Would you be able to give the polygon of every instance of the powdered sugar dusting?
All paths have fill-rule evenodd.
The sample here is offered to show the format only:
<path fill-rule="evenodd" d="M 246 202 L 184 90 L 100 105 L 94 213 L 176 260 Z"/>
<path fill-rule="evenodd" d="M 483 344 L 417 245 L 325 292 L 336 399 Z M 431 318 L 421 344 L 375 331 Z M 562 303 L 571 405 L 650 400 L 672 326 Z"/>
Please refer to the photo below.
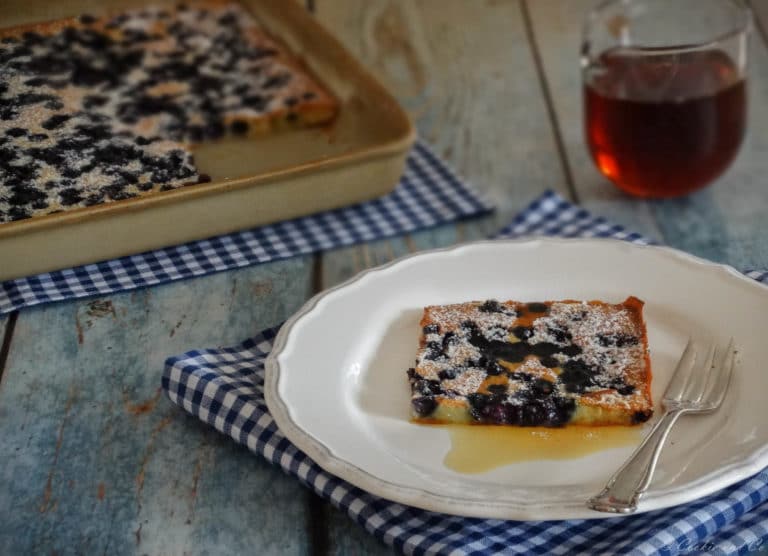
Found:
<path fill-rule="evenodd" d="M 430 411 L 444 398 L 463 403 L 473 418 L 482 422 L 558 425 L 564 424 L 577 406 L 627 411 L 626 422 L 648 418 L 652 410 L 648 389 L 647 346 L 641 314 L 642 302 L 630 297 L 624 304 L 613 305 L 595 301 L 562 301 L 531 303 L 486 301 L 426 307 L 421 323 L 423 330 L 415 368 L 410 376 L 414 403 L 420 415 Z"/>

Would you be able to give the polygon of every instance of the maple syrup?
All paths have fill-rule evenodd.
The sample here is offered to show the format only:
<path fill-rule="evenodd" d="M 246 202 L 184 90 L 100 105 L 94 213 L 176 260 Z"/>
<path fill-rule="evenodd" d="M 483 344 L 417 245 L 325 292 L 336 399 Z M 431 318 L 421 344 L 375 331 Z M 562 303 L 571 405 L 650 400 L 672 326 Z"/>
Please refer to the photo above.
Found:
<path fill-rule="evenodd" d="M 741 73 L 727 54 L 717 49 L 670 54 L 657 53 L 652 49 L 618 49 L 605 52 L 585 73 L 585 111 L 587 140 L 592 157 L 600 172 L 626 192 L 640 197 L 659 198 L 679 196 L 704 187 L 724 172 L 736 156 L 745 133 L 746 123 L 746 85 Z"/>
<path fill-rule="evenodd" d="M 443 461 L 447 468 L 461 473 L 472 474 L 482 473 L 500 467 L 525 461 L 574 459 L 605 450 L 639 445 L 642 438 L 642 427 L 634 426 L 603 426 L 599 427 L 573 426 L 561 428 L 533 427 L 511 427 L 488 425 L 444 425 L 450 434 L 451 446 Z"/>

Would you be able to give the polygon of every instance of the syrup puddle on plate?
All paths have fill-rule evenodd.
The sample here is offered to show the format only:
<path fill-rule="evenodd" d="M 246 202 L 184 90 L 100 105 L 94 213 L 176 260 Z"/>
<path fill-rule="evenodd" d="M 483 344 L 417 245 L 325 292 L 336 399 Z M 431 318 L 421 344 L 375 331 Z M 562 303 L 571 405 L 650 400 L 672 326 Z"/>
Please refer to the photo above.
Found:
<path fill-rule="evenodd" d="M 584 426 L 574 426 L 562 428 L 490 426 L 480 425 L 436 425 L 448 429 L 451 441 L 451 447 L 444 460 L 446 467 L 458 472 L 468 474 L 477 474 L 510 464 L 526 461 L 545 460 L 558 460 L 576 458 L 604 450 L 639 445 L 642 438 L 643 427 L 617 426 L 592 427 Z"/>

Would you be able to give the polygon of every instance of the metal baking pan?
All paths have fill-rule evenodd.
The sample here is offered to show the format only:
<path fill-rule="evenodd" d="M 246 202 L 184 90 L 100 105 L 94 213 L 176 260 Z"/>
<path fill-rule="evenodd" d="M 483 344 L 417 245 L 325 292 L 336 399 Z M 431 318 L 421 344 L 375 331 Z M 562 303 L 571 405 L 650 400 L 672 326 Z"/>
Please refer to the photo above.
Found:
<path fill-rule="evenodd" d="M 13 222 L 0 224 L 0 281 L 122 256 L 236 231 L 376 198 L 393 190 L 402 174 L 409 149 L 415 138 L 414 126 L 393 97 L 300 5 L 286 0 L 240 0 L 243 5 L 275 36 L 287 45 L 329 87 L 341 103 L 340 114 L 329 128 L 287 131 L 254 140 L 223 142 L 208 147 L 195 154 L 200 170 L 213 176 L 212 182 L 131 199 Z M 168 2 L 119 0 L 44 1 L 6 0 L 0 3 L 0 28 L 79 15 Z"/>

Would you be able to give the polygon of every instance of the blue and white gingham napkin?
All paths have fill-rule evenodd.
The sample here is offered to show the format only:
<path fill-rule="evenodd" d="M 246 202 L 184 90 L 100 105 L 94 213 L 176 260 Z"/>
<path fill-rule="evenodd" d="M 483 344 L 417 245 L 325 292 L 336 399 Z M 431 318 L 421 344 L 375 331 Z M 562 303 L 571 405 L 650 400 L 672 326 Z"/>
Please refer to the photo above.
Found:
<path fill-rule="evenodd" d="M 745 553 L 768 545 L 768 469 L 737 484 L 695 502 L 667 509 L 616 519 L 524 522 L 457 517 L 417 509 L 376 497 L 326 472 L 289 442 L 277 428 L 268 410 L 263 396 L 264 364 L 277 332 L 277 328 L 266 330 L 238 346 L 222 349 L 193 351 L 167 360 L 162 380 L 162 387 L 173 402 L 297 478 L 305 485 L 343 511 L 377 538 L 407 554 L 483 555 L 488 554 L 610 554 L 665 555 L 703 553 L 724 554 Z M 588 237 L 614 237 L 642 243 L 648 241 L 570 204 L 556 194 L 548 192 L 533 203 L 502 231 L 500 236 L 553 235 Z M 749 274 L 756 279 L 768 283 L 768 271 Z"/>
<path fill-rule="evenodd" d="M 425 144 L 418 142 L 409 156 L 404 174 L 395 190 L 385 197 L 352 206 L 249 230 L 112 260 L 0 283 L 0 315 L 21 308 L 49 302 L 107 294 L 170 282 L 177 280 L 296 256 L 402 234 L 489 212 L 493 206 L 469 185 L 454 174 Z"/>

